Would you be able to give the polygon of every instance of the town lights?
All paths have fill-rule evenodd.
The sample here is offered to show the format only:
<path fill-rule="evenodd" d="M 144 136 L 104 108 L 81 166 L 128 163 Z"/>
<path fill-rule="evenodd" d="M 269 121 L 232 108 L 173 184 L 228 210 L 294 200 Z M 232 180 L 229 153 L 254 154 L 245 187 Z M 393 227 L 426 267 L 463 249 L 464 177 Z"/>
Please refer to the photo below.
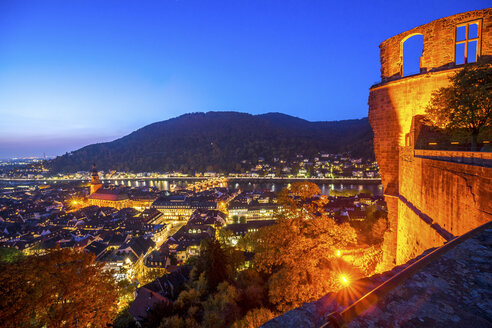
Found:
<path fill-rule="evenodd" d="M 350 281 L 347 276 L 342 274 L 340 277 L 340 281 L 343 286 L 346 287 L 350 285 Z"/>

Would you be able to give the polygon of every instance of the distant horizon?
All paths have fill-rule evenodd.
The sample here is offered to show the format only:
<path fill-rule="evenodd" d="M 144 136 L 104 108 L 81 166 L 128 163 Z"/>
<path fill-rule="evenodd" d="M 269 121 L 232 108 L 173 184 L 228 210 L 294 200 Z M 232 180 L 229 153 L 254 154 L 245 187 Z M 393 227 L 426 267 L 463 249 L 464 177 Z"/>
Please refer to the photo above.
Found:
<path fill-rule="evenodd" d="M 92 144 L 111 141 L 149 124 L 196 111 L 235 111 L 253 114 L 280 112 L 312 121 L 335 121 L 367 116 L 368 88 L 380 79 L 380 60 L 379 45 L 383 40 L 428 22 L 455 14 L 490 7 L 489 2 L 482 0 L 460 1 L 456 0 L 366 1 L 339 2 L 291 0 L 252 0 L 168 1 L 150 0 L 143 3 L 85 0 L 11 1 L 0 1 L 0 158 L 47 154 L 58 155 Z"/>
<path fill-rule="evenodd" d="M 333 122 L 355 120 L 367 119 L 369 117 L 366 116 L 358 118 L 351 118 L 339 120 L 333 120 L 329 121 L 325 120 L 321 120 L 317 121 L 313 120 L 309 120 L 302 117 L 298 116 L 291 115 L 279 112 L 267 112 L 263 113 L 253 114 L 246 112 L 241 112 L 237 111 L 227 110 L 219 111 L 214 110 L 210 111 L 201 111 L 185 113 L 167 119 L 154 122 L 147 124 L 125 134 L 124 135 L 116 136 L 112 139 L 104 141 L 98 141 L 85 144 L 75 149 L 66 150 L 61 152 L 57 154 L 50 154 L 46 153 L 46 157 L 54 158 L 90 145 L 94 144 L 110 142 L 114 141 L 149 125 L 156 123 L 162 122 L 181 117 L 182 116 L 193 114 L 204 114 L 217 112 L 218 113 L 234 113 L 247 114 L 255 116 L 265 115 L 270 114 L 279 114 L 284 115 L 314 123 L 315 122 Z M 0 156 L 0 160 L 10 160 L 16 158 L 43 158 L 45 152 L 41 151 L 41 155 L 34 154 L 28 155 L 30 154 L 15 156 Z"/>

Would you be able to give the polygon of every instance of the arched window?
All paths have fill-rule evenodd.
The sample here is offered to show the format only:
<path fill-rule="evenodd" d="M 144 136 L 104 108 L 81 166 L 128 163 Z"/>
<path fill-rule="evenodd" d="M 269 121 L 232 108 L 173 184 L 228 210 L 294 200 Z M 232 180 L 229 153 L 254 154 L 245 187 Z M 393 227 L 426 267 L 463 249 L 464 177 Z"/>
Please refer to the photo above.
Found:
<path fill-rule="evenodd" d="M 402 76 L 407 76 L 420 73 L 420 62 L 422 55 L 424 46 L 423 43 L 423 35 L 419 34 L 411 36 L 404 40 L 402 45 L 403 49 L 402 48 L 403 53 L 402 58 L 403 59 Z"/>

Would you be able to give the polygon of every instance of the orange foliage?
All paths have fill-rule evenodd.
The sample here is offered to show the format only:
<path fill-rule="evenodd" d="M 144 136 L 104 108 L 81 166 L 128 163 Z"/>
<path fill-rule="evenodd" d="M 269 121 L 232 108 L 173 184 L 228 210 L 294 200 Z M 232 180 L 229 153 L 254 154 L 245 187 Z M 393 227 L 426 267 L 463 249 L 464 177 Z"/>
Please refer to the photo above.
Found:
<path fill-rule="evenodd" d="M 96 263 L 93 255 L 69 249 L 56 249 L 41 255 L 34 255 L 26 257 L 14 263 L 4 264 L 0 267 L 0 326 L 5 327 L 43 326 L 54 327 L 84 327 L 89 325 L 93 327 L 106 327 L 106 323 L 111 322 L 116 313 L 117 292 L 111 274 L 103 271 L 102 264 Z"/>
<path fill-rule="evenodd" d="M 307 182 L 299 182 L 293 184 L 290 191 L 283 190 L 278 200 L 284 210 L 282 217 L 278 219 L 277 224 L 261 229 L 259 236 L 259 248 L 255 258 L 255 263 L 259 270 L 271 274 L 269 281 L 269 298 L 271 303 L 275 304 L 280 311 L 285 311 L 298 306 L 305 302 L 317 299 L 331 291 L 336 290 L 340 287 L 339 274 L 335 264 L 339 262 L 336 256 L 336 251 L 356 243 L 356 231 L 348 224 L 338 225 L 321 210 L 326 199 L 316 196 L 321 192 L 315 184 Z"/>

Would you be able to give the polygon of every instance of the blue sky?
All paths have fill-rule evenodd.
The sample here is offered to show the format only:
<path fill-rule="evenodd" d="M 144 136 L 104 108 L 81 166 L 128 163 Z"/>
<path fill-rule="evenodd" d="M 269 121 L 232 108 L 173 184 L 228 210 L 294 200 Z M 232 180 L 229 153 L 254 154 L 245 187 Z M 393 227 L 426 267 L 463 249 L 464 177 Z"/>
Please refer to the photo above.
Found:
<path fill-rule="evenodd" d="M 201 0 L 119 1 L 21 1 L 1 0 L 0 5 L 0 157 L 39 155 L 58 155 L 91 143 L 113 140 L 148 124 L 190 112 L 232 110 L 251 113 L 280 112 L 314 121 L 347 119 L 367 116 L 368 87 L 379 80 L 379 43 L 392 36 L 416 26 L 456 13 L 488 7 L 489 1 L 338 1 L 290 0 L 207 1 Z"/>

